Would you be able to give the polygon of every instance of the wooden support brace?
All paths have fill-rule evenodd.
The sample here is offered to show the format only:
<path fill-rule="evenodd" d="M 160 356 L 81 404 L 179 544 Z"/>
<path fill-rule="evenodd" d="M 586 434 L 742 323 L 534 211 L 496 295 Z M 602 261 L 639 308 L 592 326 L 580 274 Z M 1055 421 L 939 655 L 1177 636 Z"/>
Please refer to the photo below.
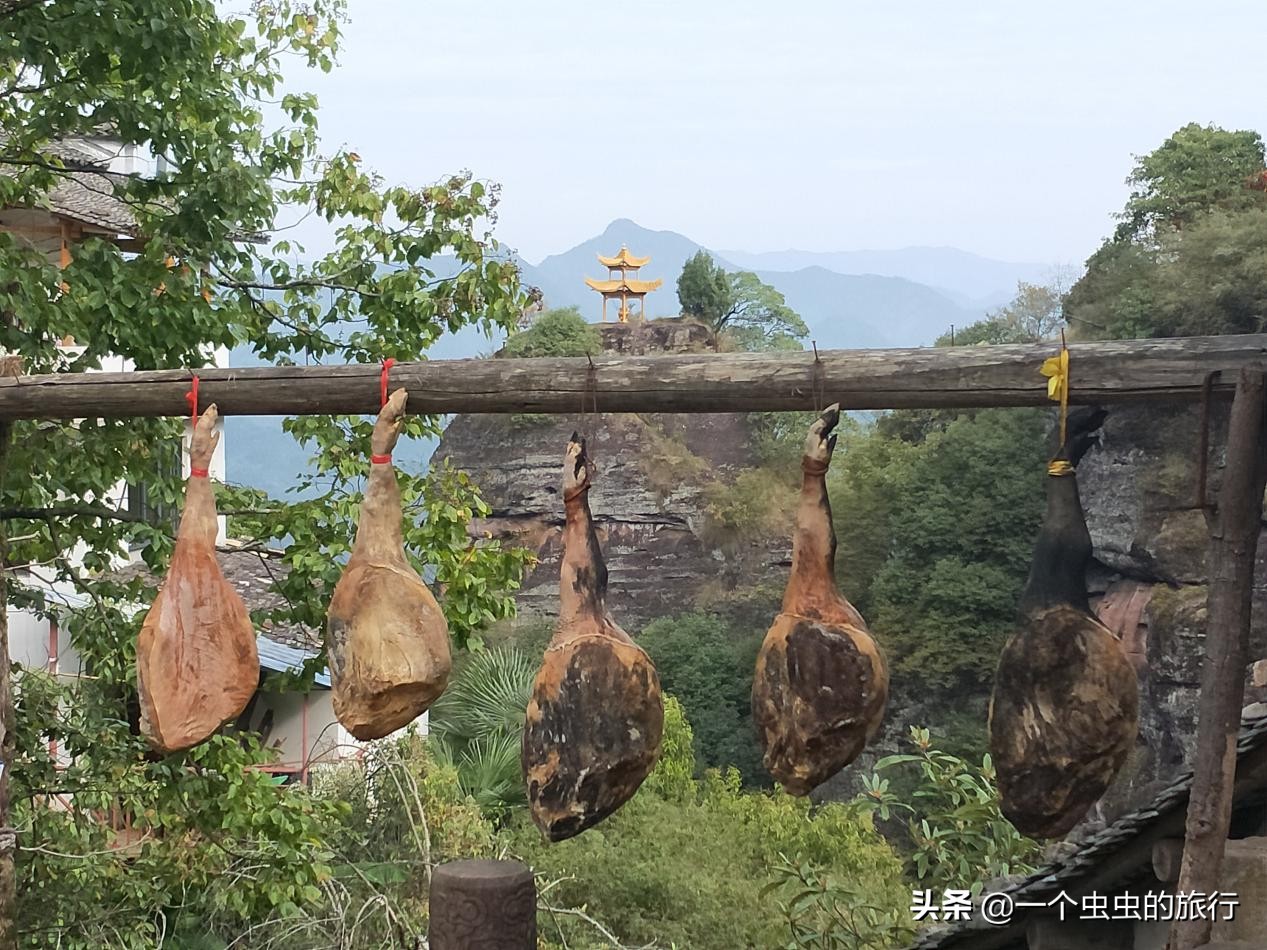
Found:
<path fill-rule="evenodd" d="M 16 725 L 12 690 L 8 622 L 8 605 L 7 562 L 7 527 L 0 522 L 0 950 L 14 950 L 17 946 L 16 919 L 16 832 L 10 825 L 10 772 L 15 758 L 16 744 Z M 0 420 L 0 484 L 6 473 L 9 449 L 12 439 L 12 423 Z M 16 377 L 21 373 L 22 359 L 15 356 L 0 356 L 0 377 Z"/>
<path fill-rule="evenodd" d="M 1208 514 L 1211 542 L 1205 661 L 1203 665 L 1193 785 L 1189 801 L 1178 891 L 1210 894 L 1218 891 L 1231 811 L 1237 761 L 1236 750 L 1249 654 L 1249 637 L 1255 558 L 1262 520 L 1264 491 L 1267 486 L 1267 374 L 1260 366 L 1241 369 L 1229 422 L 1226 462 L 1216 509 Z M 1170 950 L 1194 950 L 1210 941 L 1210 920 L 1176 920 L 1171 929 Z"/>
<path fill-rule="evenodd" d="M 1049 406 L 1047 383 L 1038 369 L 1057 347 L 1043 344 L 772 353 L 700 353 L 634 357 L 594 356 L 592 363 L 584 358 L 490 359 L 397 363 L 392 383 L 408 389 L 410 411 L 425 414 L 468 413 L 573 413 L 582 395 L 601 413 L 660 412 L 680 413 L 811 410 L 836 401 L 845 409 Z M 1210 398 L 1227 398 L 1240 368 L 1267 360 L 1267 334 L 1085 343 L 1071 346 L 1071 403 L 1098 404 L 1155 400 L 1199 400 L 1209 374 L 1219 371 Z M 373 414 L 379 409 L 378 364 L 198 369 L 204 402 L 216 402 L 221 415 Z M 177 416 L 185 414 L 190 373 L 187 369 L 122 373 L 69 373 L 0 380 L 0 419 Z"/>

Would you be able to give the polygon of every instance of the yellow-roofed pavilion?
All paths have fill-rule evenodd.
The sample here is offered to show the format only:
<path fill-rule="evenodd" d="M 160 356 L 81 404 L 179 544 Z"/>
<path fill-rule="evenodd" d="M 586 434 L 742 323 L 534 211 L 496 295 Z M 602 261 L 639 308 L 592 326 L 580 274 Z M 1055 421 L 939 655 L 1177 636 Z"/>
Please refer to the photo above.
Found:
<path fill-rule="evenodd" d="M 596 255 L 599 262 L 610 270 L 607 280 L 585 278 L 587 285 L 602 295 L 602 320 L 607 322 L 607 303 L 610 298 L 620 300 L 619 321 L 624 323 L 629 321 L 630 311 L 628 303 L 631 298 L 639 302 L 638 317 L 645 319 L 645 295 L 659 288 L 663 283 L 662 279 L 640 280 L 636 278 L 637 272 L 650 261 L 650 257 L 638 257 L 631 255 L 626 246 L 622 246 L 618 254 L 611 257 Z"/>

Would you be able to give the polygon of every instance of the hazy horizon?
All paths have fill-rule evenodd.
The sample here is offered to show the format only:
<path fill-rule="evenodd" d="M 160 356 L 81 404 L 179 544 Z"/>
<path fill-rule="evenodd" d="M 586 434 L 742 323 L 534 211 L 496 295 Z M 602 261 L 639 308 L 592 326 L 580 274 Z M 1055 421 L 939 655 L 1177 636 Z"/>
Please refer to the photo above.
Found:
<path fill-rule="evenodd" d="M 918 0 L 896 7 L 813 2 L 773 5 L 745 0 L 601 6 L 573 3 L 528 6 L 493 0 L 475 6 L 351 0 L 341 63 L 330 76 L 305 76 L 295 84 L 319 93 L 325 147 L 348 144 L 389 181 L 422 185 L 464 168 L 503 186 L 497 238 L 533 262 L 562 251 L 625 216 L 650 229 L 679 231 L 707 247 L 815 252 L 945 245 L 998 260 L 1080 265 L 1112 228 L 1134 160 L 1188 121 L 1267 130 L 1267 108 L 1255 72 L 1261 51 L 1253 6 L 1220 1 L 1197 5 L 1166 0 L 1141 8 L 1074 0 L 1057 9 L 985 0 L 968 8 Z"/>

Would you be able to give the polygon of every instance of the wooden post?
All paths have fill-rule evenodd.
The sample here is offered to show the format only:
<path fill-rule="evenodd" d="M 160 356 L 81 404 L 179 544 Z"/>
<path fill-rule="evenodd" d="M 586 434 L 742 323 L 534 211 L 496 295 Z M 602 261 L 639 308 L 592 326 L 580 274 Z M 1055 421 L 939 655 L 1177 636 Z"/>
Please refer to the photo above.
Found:
<path fill-rule="evenodd" d="M 429 897 L 429 926 L 428 939 L 431 950 L 535 950 L 537 942 L 535 881 L 529 868 L 516 861 L 480 860 L 462 860 L 441 865 L 433 873 Z"/>
<path fill-rule="evenodd" d="M 1267 481 L 1267 375 L 1262 368 L 1245 368 L 1240 372 L 1230 417 L 1225 467 L 1217 507 L 1207 514 L 1211 538 L 1207 624 L 1193 783 L 1188 806 L 1184 849 L 1177 890 L 1210 894 L 1218 890 L 1231 815 L 1237 746 L 1247 664 L 1255 558 L 1262 523 L 1263 497 Z M 1176 920 L 1171 927 L 1170 950 L 1194 950 L 1210 940 L 1211 920 Z"/>
<path fill-rule="evenodd" d="M 11 682 L 11 663 L 8 632 L 7 526 L 0 522 L 0 950 L 14 950 L 17 946 L 16 923 L 16 871 L 15 867 L 16 833 L 9 825 L 10 815 L 9 775 L 15 756 L 15 718 Z M 0 485 L 6 473 L 13 422 L 0 419 Z M 21 376 L 22 360 L 16 356 L 2 356 L 0 360 L 0 376 L 12 377 Z"/>

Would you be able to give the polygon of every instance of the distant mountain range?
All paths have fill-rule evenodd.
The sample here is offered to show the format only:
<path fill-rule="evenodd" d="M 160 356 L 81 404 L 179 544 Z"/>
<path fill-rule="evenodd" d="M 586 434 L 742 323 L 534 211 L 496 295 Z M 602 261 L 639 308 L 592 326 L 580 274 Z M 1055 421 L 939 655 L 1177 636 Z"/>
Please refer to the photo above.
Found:
<path fill-rule="evenodd" d="M 1048 265 L 997 261 L 953 248 L 913 247 L 888 251 L 805 252 L 792 250 L 777 252 L 709 251 L 726 269 L 750 269 L 781 292 L 810 328 L 809 338 L 821 349 L 927 345 L 954 326 L 970 324 L 1012 296 L 1017 282 L 1041 280 L 1051 269 Z M 547 307 L 577 306 L 588 319 L 599 321 L 600 297 L 584 284 L 584 278 L 607 276 L 595 255 L 612 255 L 624 244 L 636 255 L 652 257 L 640 276 L 664 279 L 664 286 L 646 298 L 650 317 L 678 315 L 676 280 L 685 262 L 704 247 L 680 233 L 647 229 L 628 219 L 617 219 L 599 234 L 560 254 L 552 255 L 535 265 L 518 258 L 524 284 L 541 288 Z M 233 482 L 257 486 L 279 497 L 303 469 L 307 454 L 281 431 L 278 418 L 237 418 L 227 419 L 228 475 Z M 476 329 L 470 328 L 442 338 L 427 354 L 432 360 L 472 357 L 498 349 L 503 339 L 489 339 Z M 435 445 L 428 443 L 402 449 L 401 459 L 423 465 Z M 234 352 L 232 365 L 250 365 L 248 353 Z M 431 266 L 441 275 L 448 268 L 438 260 Z"/>
<path fill-rule="evenodd" d="M 750 269 L 785 295 L 789 305 L 801 314 L 820 348 L 928 345 L 952 326 L 969 324 L 1014 295 L 1018 280 L 1039 281 L 1051 268 L 1045 264 L 1000 262 L 956 249 L 915 247 L 897 250 L 824 253 L 793 251 L 764 253 L 709 251 L 727 270 Z M 548 306 L 578 306 L 589 319 L 600 318 L 599 297 L 582 282 L 585 276 L 606 276 L 595 255 L 612 255 L 624 244 L 636 255 L 652 257 L 640 276 L 664 279 L 664 286 L 646 298 L 650 316 L 676 315 L 680 309 L 675 287 L 682 265 L 704 246 L 676 232 L 649 230 L 628 219 L 617 219 L 603 233 L 535 265 L 520 260 L 524 283 L 541 288 Z"/>
<path fill-rule="evenodd" d="M 994 260 L 951 247 L 910 247 L 895 250 L 870 250 L 835 252 L 811 252 L 795 250 L 757 253 L 729 250 L 718 251 L 719 255 L 739 267 L 756 271 L 796 271 L 811 267 L 819 267 L 841 274 L 897 277 L 927 285 L 947 293 L 963 305 L 995 307 L 1011 299 L 1019 281 L 1042 282 L 1052 270 L 1051 265 L 1035 263 L 1017 263 Z"/>

